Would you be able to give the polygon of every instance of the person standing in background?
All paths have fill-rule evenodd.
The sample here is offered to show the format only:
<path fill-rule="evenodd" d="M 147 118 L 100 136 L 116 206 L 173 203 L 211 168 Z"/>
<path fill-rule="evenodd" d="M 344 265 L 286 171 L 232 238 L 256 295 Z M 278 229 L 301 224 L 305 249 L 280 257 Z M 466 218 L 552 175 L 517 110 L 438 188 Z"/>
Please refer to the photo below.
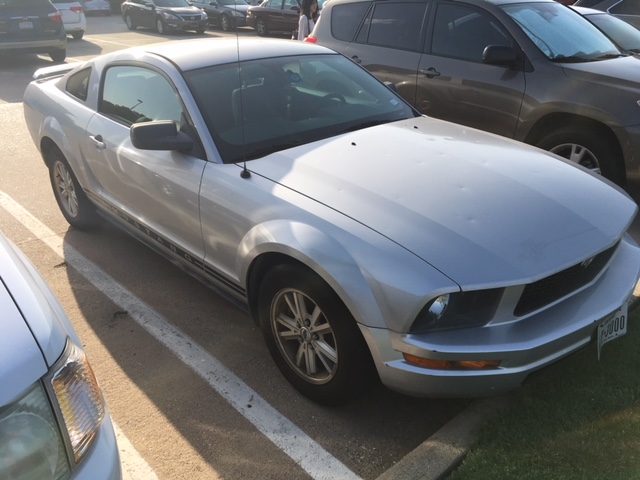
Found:
<path fill-rule="evenodd" d="M 318 8 L 317 0 L 303 0 L 302 7 L 299 19 L 298 28 L 298 40 L 303 40 L 310 34 L 314 27 L 314 19 L 316 16 Z"/>

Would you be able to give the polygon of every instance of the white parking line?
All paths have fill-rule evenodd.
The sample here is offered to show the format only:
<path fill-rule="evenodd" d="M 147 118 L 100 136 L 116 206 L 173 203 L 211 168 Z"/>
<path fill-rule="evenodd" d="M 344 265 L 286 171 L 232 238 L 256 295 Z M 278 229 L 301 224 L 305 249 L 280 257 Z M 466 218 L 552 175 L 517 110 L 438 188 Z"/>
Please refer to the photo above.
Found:
<path fill-rule="evenodd" d="M 94 286 L 127 312 L 136 322 L 170 350 L 201 377 L 262 433 L 314 479 L 321 480 L 355 480 L 360 478 L 271 406 L 260 396 L 192 339 L 164 319 L 160 315 L 98 267 L 70 246 L 63 247 L 63 239 L 37 219 L 5 193 L 0 191 L 0 205 L 11 215 L 88 280 Z"/>

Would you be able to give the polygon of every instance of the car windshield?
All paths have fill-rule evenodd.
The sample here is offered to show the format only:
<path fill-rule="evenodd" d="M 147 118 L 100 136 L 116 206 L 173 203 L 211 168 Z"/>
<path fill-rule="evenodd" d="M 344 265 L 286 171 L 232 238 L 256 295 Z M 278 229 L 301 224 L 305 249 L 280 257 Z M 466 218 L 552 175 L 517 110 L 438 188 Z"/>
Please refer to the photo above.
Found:
<path fill-rule="evenodd" d="M 185 76 L 225 163 L 231 163 L 258 158 L 277 151 L 375 125 L 418 116 L 416 112 L 387 87 L 354 63 L 341 55 L 329 54 L 264 59 L 211 67 L 189 72 Z"/>
<path fill-rule="evenodd" d="M 550 60 L 563 63 L 568 62 L 584 62 L 602 60 L 623 55 L 613 42 L 590 22 L 573 10 L 556 2 L 542 3 L 532 3 L 510 4 L 502 8 L 514 19 L 533 42 Z"/>
<path fill-rule="evenodd" d="M 606 34 L 618 45 L 624 50 L 635 54 L 640 53 L 640 31 L 630 24 L 613 16 L 606 13 L 600 14 L 590 14 L 585 17 L 592 22 Z"/>
<path fill-rule="evenodd" d="M 163 7 L 188 7 L 192 5 L 186 1 L 188 0 L 153 0 L 153 2 L 156 6 Z"/>

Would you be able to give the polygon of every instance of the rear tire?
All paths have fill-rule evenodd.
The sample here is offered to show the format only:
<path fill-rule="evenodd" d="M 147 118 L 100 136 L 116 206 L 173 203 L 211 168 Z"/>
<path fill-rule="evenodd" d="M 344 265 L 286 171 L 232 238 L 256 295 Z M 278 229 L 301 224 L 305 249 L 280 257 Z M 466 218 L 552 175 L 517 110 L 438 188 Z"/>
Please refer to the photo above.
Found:
<path fill-rule="evenodd" d="M 78 32 L 74 32 L 71 34 L 73 39 L 76 40 L 80 40 L 83 38 L 84 32 L 82 31 L 76 31 Z"/>
<path fill-rule="evenodd" d="M 626 177 L 623 160 L 620 158 L 619 149 L 612 141 L 595 130 L 586 128 L 582 131 L 572 127 L 564 127 L 548 134 L 537 143 L 538 147 L 549 151 L 567 159 L 575 162 L 595 172 L 600 174 L 619 185 L 624 185 Z"/>
<path fill-rule="evenodd" d="M 320 404 L 329 405 L 338 405 L 346 403 L 363 394 L 371 385 L 376 376 L 369 349 L 353 317 L 337 295 L 317 274 L 302 266 L 285 264 L 275 267 L 264 276 L 259 293 L 259 319 L 264 339 L 277 366 L 288 381 L 305 396 Z"/>
<path fill-rule="evenodd" d="M 63 154 L 59 150 L 55 149 L 47 154 L 47 163 L 49 167 L 50 180 L 57 203 L 63 215 L 70 225 L 81 230 L 88 230 L 100 224 L 101 220 L 97 213 L 94 205 L 90 202 L 75 176 Z"/>
<path fill-rule="evenodd" d="M 65 60 L 66 56 L 66 49 L 61 49 L 57 50 L 53 50 L 49 52 L 50 57 L 52 61 L 57 63 L 62 62 Z"/>

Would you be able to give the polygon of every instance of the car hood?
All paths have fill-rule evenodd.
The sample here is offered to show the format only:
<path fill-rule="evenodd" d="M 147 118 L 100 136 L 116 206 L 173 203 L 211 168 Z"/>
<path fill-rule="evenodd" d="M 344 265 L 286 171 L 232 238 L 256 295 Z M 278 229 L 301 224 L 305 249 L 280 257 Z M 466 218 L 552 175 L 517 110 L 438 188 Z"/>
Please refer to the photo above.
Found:
<path fill-rule="evenodd" d="M 5 285 L 4 275 L 0 283 L 0 311 L 2 311 L 2 321 L 0 321 L 0 386 L 0 408 L 9 403 L 47 372 L 47 367 L 37 343 L 32 334 L 26 322 Z"/>
<path fill-rule="evenodd" d="M 373 229 L 435 267 L 466 289 L 531 282 L 585 260 L 615 243 L 633 219 L 637 206 L 627 195 L 609 183 L 553 155 L 517 142 L 438 120 L 422 117 L 362 130 L 280 152 L 249 163 L 250 170 L 313 199 Z"/>
<path fill-rule="evenodd" d="M 23 253 L 0 234 L 0 309 L 2 316 L 0 323 L 0 398 L 0 406 L 11 400 L 47 372 L 63 352 L 68 336 L 80 345 L 79 341 L 57 301 L 39 274 Z"/>
<path fill-rule="evenodd" d="M 194 6 L 188 7 L 155 7 L 159 11 L 166 11 L 174 14 L 181 15 L 191 15 L 200 14 L 204 12 L 202 10 Z"/>
<path fill-rule="evenodd" d="M 621 57 L 607 60 L 572 64 L 564 64 L 563 69 L 566 75 L 574 79 L 587 82 L 600 83 L 607 85 L 614 85 L 618 87 L 630 89 L 638 93 L 638 78 L 640 78 L 640 56 L 633 56 Z"/>

